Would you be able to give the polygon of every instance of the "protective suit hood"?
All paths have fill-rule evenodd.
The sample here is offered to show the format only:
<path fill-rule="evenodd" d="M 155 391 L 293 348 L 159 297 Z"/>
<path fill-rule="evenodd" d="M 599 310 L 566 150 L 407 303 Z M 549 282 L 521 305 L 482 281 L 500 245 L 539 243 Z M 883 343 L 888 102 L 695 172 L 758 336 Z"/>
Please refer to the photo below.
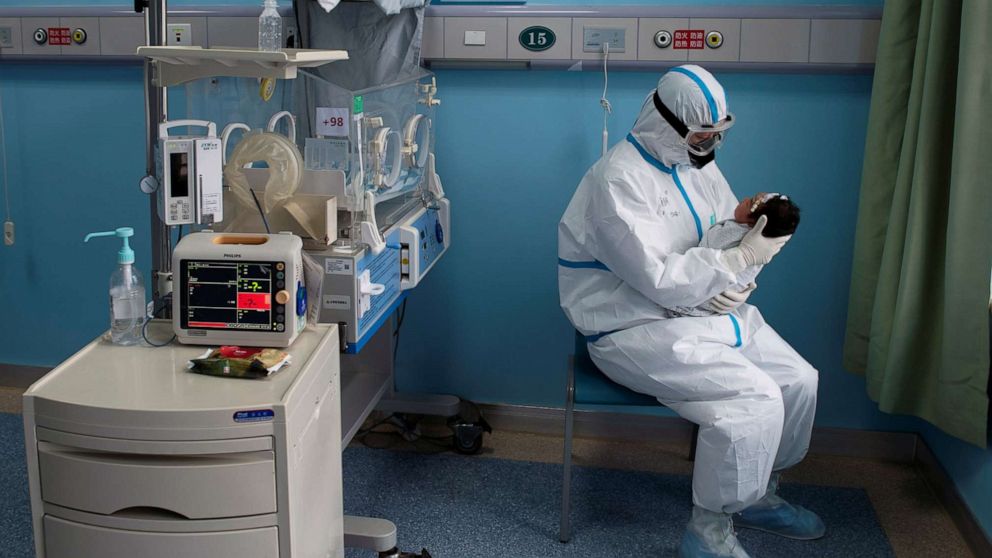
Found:
<path fill-rule="evenodd" d="M 689 126 L 713 124 L 727 117 L 728 113 L 727 99 L 723 87 L 707 70 L 695 65 L 682 65 L 667 72 L 660 78 L 656 91 L 662 102 L 684 123 Z M 691 164 L 684 140 L 665 120 L 656 108 L 652 98 L 656 92 L 652 91 L 645 100 L 632 131 L 633 135 L 648 153 L 668 167 Z"/>

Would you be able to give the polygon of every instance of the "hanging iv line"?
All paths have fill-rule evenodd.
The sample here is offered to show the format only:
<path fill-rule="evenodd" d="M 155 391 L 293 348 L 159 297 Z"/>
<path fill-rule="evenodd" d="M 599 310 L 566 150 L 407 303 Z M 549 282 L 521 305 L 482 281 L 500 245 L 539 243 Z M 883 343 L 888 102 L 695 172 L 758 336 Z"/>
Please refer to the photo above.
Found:
<path fill-rule="evenodd" d="M 608 149 L 608 118 L 612 111 L 612 107 L 610 102 L 607 97 L 608 85 L 608 70 L 609 40 L 603 43 L 603 53 L 604 87 L 600 102 L 603 109 L 603 119 L 602 142 L 601 155 L 605 155 Z"/>

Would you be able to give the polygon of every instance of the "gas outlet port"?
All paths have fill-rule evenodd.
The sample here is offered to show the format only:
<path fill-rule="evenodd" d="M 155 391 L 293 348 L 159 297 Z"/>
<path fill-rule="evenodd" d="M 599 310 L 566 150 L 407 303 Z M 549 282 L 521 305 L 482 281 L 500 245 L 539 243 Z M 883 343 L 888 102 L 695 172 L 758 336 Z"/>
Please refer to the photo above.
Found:
<path fill-rule="evenodd" d="M 663 30 L 659 30 L 654 36 L 654 43 L 657 47 L 662 49 L 670 47 L 672 42 L 672 35 L 669 31 Z"/>
<path fill-rule="evenodd" d="M 71 39 L 72 38 L 73 43 L 81 45 L 85 43 L 87 39 L 87 34 L 85 30 L 81 28 L 77 28 L 72 31 Z"/>
<path fill-rule="evenodd" d="M 722 46 L 724 42 L 724 38 L 722 33 L 718 31 L 709 31 L 706 36 L 706 43 L 708 47 L 714 49 L 718 48 Z"/>
<path fill-rule="evenodd" d="M 48 41 L 48 33 L 46 29 L 42 28 L 37 28 L 33 34 L 33 39 L 36 44 L 41 45 L 45 45 Z"/>

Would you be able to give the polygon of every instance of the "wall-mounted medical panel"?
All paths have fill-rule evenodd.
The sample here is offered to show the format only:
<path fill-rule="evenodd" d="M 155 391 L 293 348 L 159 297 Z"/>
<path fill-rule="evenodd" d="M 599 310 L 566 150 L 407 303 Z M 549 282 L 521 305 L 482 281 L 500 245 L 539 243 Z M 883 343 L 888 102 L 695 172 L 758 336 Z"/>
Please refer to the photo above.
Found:
<path fill-rule="evenodd" d="M 505 60 L 507 56 L 507 22 L 506 18 L 445 17 L 444 22 L 444 59 L 479 60 Z"/>
<path fill-rule="evenodd" d="M 602 46 L 606 41 L 610 43 L 609 56 L 611 60 L 637 60 L 637 31 L 638 23 L 636 18 L 572 18 L 572 60 L 599 60 L 603 59 Z"/>
<path fill-rule="evenodd" d="M 572 18 L 508 18 L 507 30 L 508 58 L 512 60 L 543 60 L 570 59 L 572 51 Z"/>
<path fill-rule="evenodd" d="M 424 28 L 423 26 L 421 57 L 427 59 L 439 59 L 444 57 L 444 18 L 434 17 L 428 17 L 424 19 Z"/>
<path fill-rule="evenodd" d="M 810 19 L 745 19 L 741 21 L 740 62 L 797 63 L 808 63 L 808 57 L 810 34 Z"/>
<path fill-rule="evenodd" d="M 845 72 L 870 70 L 874 62 L 880 28 L 881 8 L 854 6 L 669 6 L 659 5 L 625 6 L 602 5 L 564 6 L 456 5 L 429 5 L 425 12 L 421 55 L 425 66 L 452 62 L 451 68 L 523 67 L 566 70 L 601 70 L 605 44 L 614 69 L 656 71 L 681 62 L 699 63 L 716 70 Z M 37 59 L 73 56 L 76 60 L 125 57 L 139 60 L 134 51 L 144 43 L 144 17 L 115 7 L 68 7 L 0 8 L 0 57 Z M 197 47 L 251 47 L 257 44 L 257 11 L 253 6 L 206 6 L 200 11 L 178 10 L 169 16 L 170 27 L 181 26 L 174 38 Z M 295 36 L 295 20 L 290 9 L 283 7 L 284 37 Z"/>
<path fill-rule="evenodd" d="M 830 20 L 813 20 L 811 25 L 810 54 L 809 62 L 817 64 L 873 64 L 875 60 L 881 23 L 880 20 L 849 19 L 832 19 Z"/>
<path fill-rule="evenodd" d="M 682 48 L 676 48 L 675 39 L 676 32 L 689 29 L 689 18 L 640 18 L 638 24 L 638 60 L 683 62 L 688 60 L 688 49 Z"/>
<path fill-rule="evenodd" d="M 702 31 L 703 39 L 702 48 L 689 48 L 688 58 L 690 62 L 739 62 L 741 23 L 739 19 L 704 19 L 690 18 L 689 27 L 691 31 Z"/>

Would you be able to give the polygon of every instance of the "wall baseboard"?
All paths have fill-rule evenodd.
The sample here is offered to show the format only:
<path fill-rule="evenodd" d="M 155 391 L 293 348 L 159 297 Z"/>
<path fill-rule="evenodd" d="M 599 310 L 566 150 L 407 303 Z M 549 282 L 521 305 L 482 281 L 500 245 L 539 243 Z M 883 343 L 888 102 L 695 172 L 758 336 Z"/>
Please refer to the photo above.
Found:
<path fill-rule="evenodd" d="M 683 419 L 676 417 L 582 410 L 576 410 L 574 419 L 575 435 L 579 437 L 600 438 L 638 442 L 656 441 L 690 444 L 692 425 Z M 810 451 L 815 454 L 870 458 L 909 463 L 915 461 L 917 438 L 916 433 L 870 431 L 838 428 L 814 428 Z M 491 425 L 497 429 L 562 436 L 563 432 L 564 410 L 559 408 L 482 404 L 480 408 Z"/>
<path fill-rule="evenodd" d="M 0 363 L 0 387 L 20 388 L 25 389 L 50 371 L 53 368 L 45 367 Z"/>
<path fill-rule="evenodd" d="M 964 501 L 953 481 L 932 451 L 921 437 L 918 443 L 916 460 L 926 482 L 937 498 L 946 509 L 965 540 L 976 556 L 983 557 L 992 556 L 992 538 L 986 533 Z"/>

